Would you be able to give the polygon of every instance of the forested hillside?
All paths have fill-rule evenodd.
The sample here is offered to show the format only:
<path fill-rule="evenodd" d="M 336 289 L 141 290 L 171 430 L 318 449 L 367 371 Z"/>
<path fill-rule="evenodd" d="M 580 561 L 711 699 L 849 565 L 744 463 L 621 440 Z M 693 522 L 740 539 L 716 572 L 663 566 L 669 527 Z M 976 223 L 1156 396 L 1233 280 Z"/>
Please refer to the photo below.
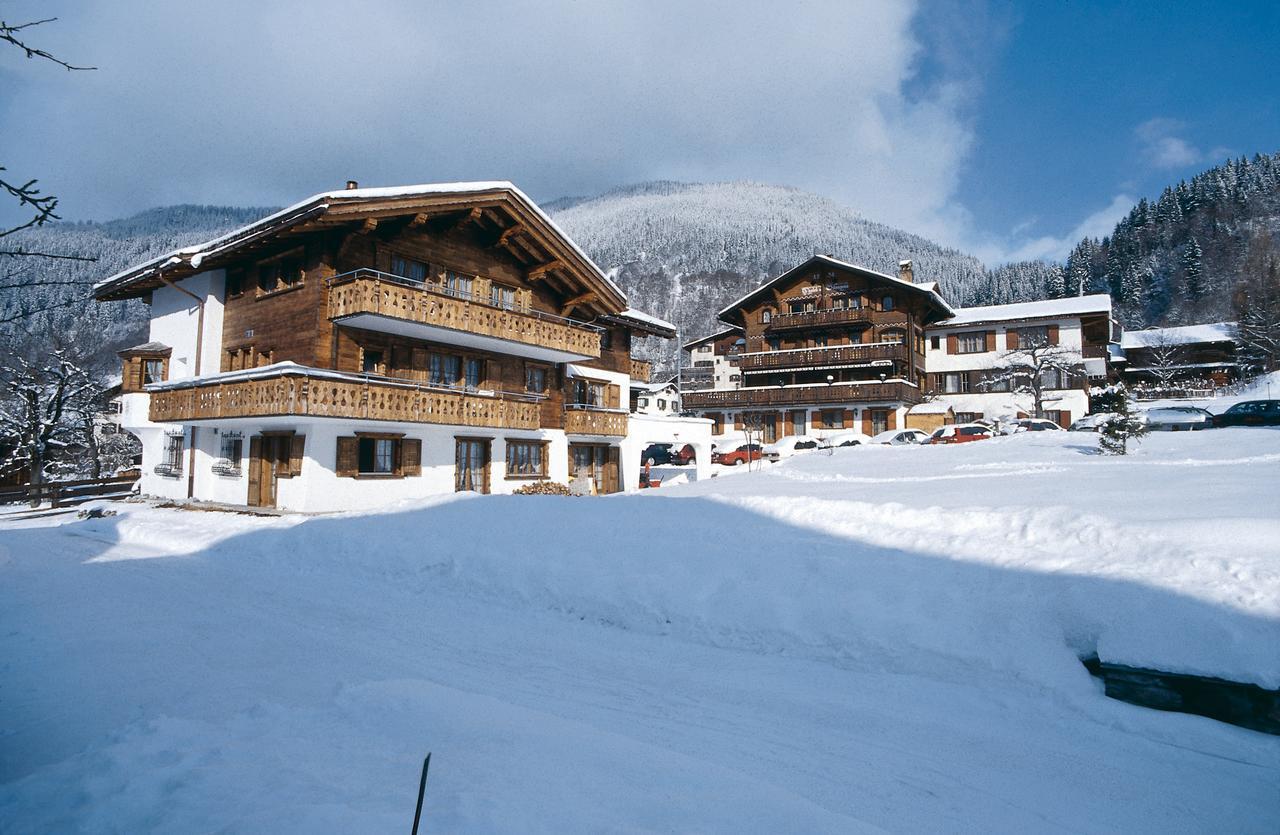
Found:
<path fill-rule="evenodd" d="M 1280 153 L 1230 161 L 1168 188 L 1154 201 L 1142 199 L 1107 238 L 1081 240 L 1069 257 L 1058 294 L 1109 291 L 1126 326 L 1188 324 L 1235 319 L 1237 291 L 1247 278 L 1250 249 L 1269 245 L 1267 238 L 1280 232 Z"/>

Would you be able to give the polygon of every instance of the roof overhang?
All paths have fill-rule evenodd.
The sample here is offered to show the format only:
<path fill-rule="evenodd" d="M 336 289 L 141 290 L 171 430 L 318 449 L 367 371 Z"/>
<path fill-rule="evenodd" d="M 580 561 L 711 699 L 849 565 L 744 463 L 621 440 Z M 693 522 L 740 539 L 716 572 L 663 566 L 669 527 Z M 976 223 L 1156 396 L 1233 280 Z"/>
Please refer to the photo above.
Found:
<path fill-rule="evenodd" d="M 99 301 L 140 297 L 166 282 L 225 266 L 254 246 L 297 235 L 363 223 L 375 224 L 382 218 L 426 216 L 496 210 L 506 215 L 513 226 L 519 224 L 521 237 L 548 259 L 545 263 L 591 292 L 599 314 L 618 314 L 628 309 L 624 292 L 530 199 L 510 182 L 496 181 L 345 190 L 318 194 L 249 225 L 202 244 L 179 249 L 111 276 L 94 286 L 94 295 Z"/>

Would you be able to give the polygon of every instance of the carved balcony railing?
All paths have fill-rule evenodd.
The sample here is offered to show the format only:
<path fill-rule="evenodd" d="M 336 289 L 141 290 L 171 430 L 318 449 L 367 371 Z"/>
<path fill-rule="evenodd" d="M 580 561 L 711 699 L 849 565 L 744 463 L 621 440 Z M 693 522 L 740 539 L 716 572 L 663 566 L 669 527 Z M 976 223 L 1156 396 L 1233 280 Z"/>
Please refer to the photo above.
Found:
<path fill-rule="evenodd" d="M 633 358 L 631 358 L 629 375 L 632 380 L 646 383 L 651 381 L 652 366 L 649 361 Z"/>
<path fill-rule="evenodd" d="M 861 344 L 758 352 L 741 354 L 740 367 L 743 372 L 751 371 L 800 368 L 875 362 L 887 363 L 896 360 L 907 364 L 910 360 L 907 347 L 899 343 Z"/>
<path fill-rule="evenodd" d="M 801 328 L 854 324 L 889 325 L 907 325 L 908 321 L 906 314 L 898 311 L 879 311 L 867 308 L 839 308 L 790 313 L 775 313 L 765 328 L 769 331 L 777 331 Z"/>
<path fill-rule="evenodd" d="M 604 409 L 593 407 L 570 404 L 565 406 L 564 419 L 564 431 L 568 434 L 626 437 L 629 417 L 625 411 Z"/>
<path fill-rule="evenodd" d="M 197 380 L 188 385 L 168 386 L 150 391 L 150 419 L 154 422 L 180 422 L 251 417 L 284 416 L 318 417 L 440 424 L 511 429 L 537 429 L 539 425 L 540 399 L 516 394 L 452 390 L 357 375 L 266 367 L 225 380 L 211 379 Z"/>
<path fill-rule="evenodd" d="M 744 388 L 733 390 L 718 390 L 686 393 L 682 396 L 683 406 L 690 409 L 709 408 L 734 408 L 820 404 L 833 404 L 853 402 L 882 402 L 914 404 L 922 400 L 919 388 L 906 382 L 888 382 L 850 383 L 808 386 Z"/>
<path fill-rule="evenodd" d="M 596 359 L 601 353 L 599 330 L 584 323 L 524 307 L 491 304 L 489 298 L 451 290 L 437 284 L 419 282 L 370 269 L 359 269 L 328 279 L 328 317 L 333 320 L 360 314 L 371 314 L 511 341 Z"/>

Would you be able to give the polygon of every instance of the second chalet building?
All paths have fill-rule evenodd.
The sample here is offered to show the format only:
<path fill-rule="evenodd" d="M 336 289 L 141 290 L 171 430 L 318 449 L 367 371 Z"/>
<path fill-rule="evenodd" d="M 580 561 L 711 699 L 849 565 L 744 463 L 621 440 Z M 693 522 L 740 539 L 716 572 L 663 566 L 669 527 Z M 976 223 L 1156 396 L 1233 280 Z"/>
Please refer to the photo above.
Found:
<path fill-rule="evenodd" d="M 649 364 L 631 357 L 631 341 L 642 336 L 674 337 L 673 326 L 629 308 L 624 294 L 535 204 L 508 182 L 345 190 L 320 194 L 206 244 L 186 248 L 117 274 L 94 288 L 99 301 L 140 298 L 151 304 L 149 341 L 125 352 L 121 424 L 142 439 L 145 494 L 304 510 L 347 509 L 449 491 L 509 492 L 530 480 L 578 481 L 606 494 L 637 482 L 641 446 L 672 437 L 653 434 L 660 418 L 627 414 L 631 379 L 649 381 Z M 708 422 L 687 419 L 680 437 L 709 459 Z"/>
<path fill-rule="evenodd" d="M 897 278 L 819 254 L 775 278 L 720 311 L 718 316 L 732 328 L 686 346 L 707 371 L 712 387 L 702 387 L 697 371 L 692 381 L 698 389 L 685 391 L 682 405 L 713 420 L 716 434 L 742 428 L 745 421 L 759 426 L 767 443 L 783 436 L 852 428 L 870 434 L 904 426 L 906 411 L 923 399 L 926 382 L 926 328 L 954 314 L 933 283 L 914 282 L 910 262 L 904 262 Z"/>

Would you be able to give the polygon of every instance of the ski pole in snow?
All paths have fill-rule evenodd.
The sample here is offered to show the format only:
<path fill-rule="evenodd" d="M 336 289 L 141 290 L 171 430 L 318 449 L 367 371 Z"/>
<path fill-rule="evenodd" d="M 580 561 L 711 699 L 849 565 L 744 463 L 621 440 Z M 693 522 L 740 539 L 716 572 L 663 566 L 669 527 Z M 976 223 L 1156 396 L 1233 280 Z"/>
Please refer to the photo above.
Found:
<path fill-rule="evenodd" d="M 412 831 L 412 835 L 417 835 L 419 831 L 419 827 L 429 766 L 432 754 L 428 752 L 423 764 Z"/>

